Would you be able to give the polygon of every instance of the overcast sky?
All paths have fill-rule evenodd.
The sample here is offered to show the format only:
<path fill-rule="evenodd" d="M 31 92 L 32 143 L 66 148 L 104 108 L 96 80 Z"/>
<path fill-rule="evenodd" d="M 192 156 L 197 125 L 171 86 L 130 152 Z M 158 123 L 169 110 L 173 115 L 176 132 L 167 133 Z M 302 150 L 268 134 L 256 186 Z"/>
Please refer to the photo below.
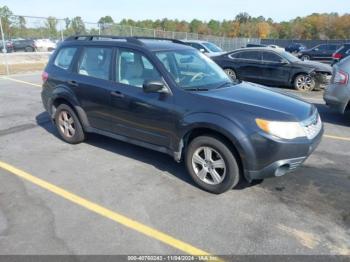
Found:
<path fill-rule="evenodd" d="M 54 16 L 58 18 L 81 16 L 85 22 L 97 22 L 100 16 L 111 15 L 115 21 L 119 21 L 124 18 L 130 18 L 135 20 L 164 18 L 185 20 L 189 21 L 195 18 L 207 21 L 211 19 L 223 20 L 224 19 L 233 19 L 239 12 L 247 12 L 253 16 L 257 16 L 262 15 L 267 18 L 270 17 L 276 21 L 286 21 L 299 16 L 304 16 L 316 12 L 337 12 L 341 14 L 345 12 L 350 12 L 350 0 L 247 0 L 173 0 L 169 1 L 165 0 L 31 0 L 27 1 L 23 0 L 0 0 L 0 6 L 6 5 L 16 14 L 20 15 L 43 16 Z"/>

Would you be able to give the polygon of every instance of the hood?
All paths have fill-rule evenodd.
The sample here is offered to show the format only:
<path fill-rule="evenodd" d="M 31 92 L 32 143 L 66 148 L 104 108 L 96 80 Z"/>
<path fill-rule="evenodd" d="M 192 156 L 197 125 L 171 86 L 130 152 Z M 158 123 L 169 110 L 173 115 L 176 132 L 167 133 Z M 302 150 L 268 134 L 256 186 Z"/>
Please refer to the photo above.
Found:
<path fill-rule="evenodd" d="M 330 65 L 319 62 L 313 61 L 298 61 L 293 63 L 295 64 L 308 67 L 309 68 L 313 68 L 317 71 L 332 73 L 332 67 Z"/>
<path fill-rule="evenodd" d="M 281 121 L 302 121 L 308 118 L 314 111 L 314 106 L 304 101 L 292 96 L 279 92 L 272 91 L 262 86 L 246 82 L 242 82 L 227 88 L 217 89 L 205 92 L 197 93 L 202 95 L 226 102 L 234 107 L 234 110 L 239 110 L 248 112 L 255 117 L 259 117 L 272 120 Z"/>

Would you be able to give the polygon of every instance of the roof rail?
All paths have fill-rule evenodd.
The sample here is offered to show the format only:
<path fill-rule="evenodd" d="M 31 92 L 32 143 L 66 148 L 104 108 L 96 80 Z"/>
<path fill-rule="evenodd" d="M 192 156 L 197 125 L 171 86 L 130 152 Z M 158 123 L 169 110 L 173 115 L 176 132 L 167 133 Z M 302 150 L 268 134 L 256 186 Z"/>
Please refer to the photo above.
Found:
<path fill-rule="evenodd" d="M 70 41 L 81 40 L 85 41 L 102 40 L 109 40 L 107 39 L 114 40 L 124 40 L 130 43 L 136 44 L 139 45 L 144 45 L 144 43 L 140 40 L 152 40 L 169 41 L 174 43 L 186 45 L 184 42 L 179 40 L 170 38 L 150 37 L 135 36 L 133 37 L 125 36 L 127 37 L 108 35 L 76 35 L 68 37 L 64 40 L 66 41 Z"/>
<path fill-rule="evenodd" d="M 148 37 L 136 36 L 132 38 L 139 39 L 150 40 L 154 40 L 169 41 L 174 43 L 186 45 L 186 43 L 180 40 L 176 39 L 169 38 L 155 37 Z"/>
<path fill-rule="evenodd" d="M 81 40 L 85 41 L 102 40 L 124 40 L 131 43 L 139 45 L 144 45 L 141 41 L 133 37 L 125 37 L 109 35 L 73 35 L 75 36 L 71 36 L 65 39 L 65 41 L 70 41 Z"/>

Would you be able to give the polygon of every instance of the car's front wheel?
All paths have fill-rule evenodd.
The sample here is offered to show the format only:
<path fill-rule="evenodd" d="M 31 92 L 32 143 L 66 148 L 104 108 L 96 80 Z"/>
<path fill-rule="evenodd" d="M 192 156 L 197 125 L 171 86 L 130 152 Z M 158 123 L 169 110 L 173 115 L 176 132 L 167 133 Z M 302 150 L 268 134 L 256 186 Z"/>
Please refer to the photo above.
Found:
<path fill-rule="evenodd" d="M 56 127 L 62 139 L 67 142 L 72 144 L 76 144 L 81 142 L 85 140 L 85 134 L 79 119 L 75 112 L 74 111 L 71 107 L 65 104 L 60 104 L 57 108 L 55 112 L 55 116 L 54 118 Z"/>
<path fill-rule="evenodd" d="M 294 89 L 298 90 L 299 91 L 312 91 L 315 87 L 316 84 L 314 78 L 311 76 L 307 74 L 300 74 L 296 76 L 294 80 Z"/>
<path fill-rule="evenodd" d="M 185 157 L 187 169 L 192 178 L 198 186 L 207 191 L 218 194 L 222 193 L 231 189 L 239 183 L 240 179 L 240 170 L 235 156 L 231 150 L 226 146 L 224 141 L 213 136 L 200 136 L 193 139 L 188 146 Z"/>
<path fill-rule="evenodd" d="M 235 80 L 237 79 L 237 75 L 235 71 L 233 69 L 227 68 L 223 70 L 225 71 L 224 72 L 232 79 Z"/>

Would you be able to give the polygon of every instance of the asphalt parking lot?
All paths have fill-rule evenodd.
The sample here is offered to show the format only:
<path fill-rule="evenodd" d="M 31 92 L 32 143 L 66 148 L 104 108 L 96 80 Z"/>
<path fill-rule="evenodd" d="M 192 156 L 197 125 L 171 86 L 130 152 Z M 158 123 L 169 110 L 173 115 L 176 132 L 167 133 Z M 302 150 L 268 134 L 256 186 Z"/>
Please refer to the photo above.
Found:
<path fill-rule="evenodd" d="M 299 94 L 286 89 L 317 105 L 325 126 L 325 136 L 317 149 L 299 170 L 291 174 L 252 185 L 242 184 L 239 188 L 221 195 L 214 195 L 198 189 L 191 181 L 183 164 L 176 164 L 171 157 L 142 148 L 96 135 L 90 135 L 86 142 L 78 145 L 70 145 L 61 141 L 42 106 L 40 96 L 40 73 L 0 78 L 0 254 L 192 254 L 200 251 L 221 255 L 235 254 L 344 255 L 350 255 L 350 115 L 343 116 L 330 111 L 323 103 L 322 92 Z"/>

